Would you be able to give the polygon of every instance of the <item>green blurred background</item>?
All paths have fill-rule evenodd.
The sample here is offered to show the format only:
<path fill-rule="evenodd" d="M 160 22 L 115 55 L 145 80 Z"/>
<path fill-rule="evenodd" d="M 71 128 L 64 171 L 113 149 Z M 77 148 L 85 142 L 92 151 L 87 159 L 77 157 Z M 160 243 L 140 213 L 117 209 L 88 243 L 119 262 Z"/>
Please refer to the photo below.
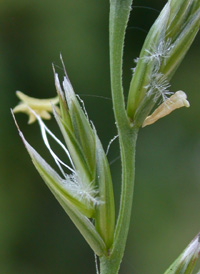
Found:
<path fill-rule="evenodd" d="M 51 194 L 34 168 L 17 132 L 9 109 L 19 103 L 14 91 L 20 90 L 31 96 L 42 98 L 55 96 L 54 82 L 51 64 L 55 64 L 58 73 L 63 77 L 63 72 L 58 54 L 62 53 L 68 73 L 76 92 L 84 99 L 90 118 L 94 123 L 105 148 L 112 137 L 116 134 L 111 101 L 93 96 L 98 95 L 110 98 L 108 42 L 108 22 L 109 0 L 59 0 L 55 1 L 49 0 L 38 1 L 30 0 L 1 0 L 0 5 L 0 73 L 1 77 L 0 108 L 0 175 L 0 273 L 5 274 L 55 274 L 82 274 L 95 273 L 94 256 L 87 244 Z M 137 149 L 136 182 L 130 231 L 125 255 L 120 274 L 147 274 L 162 273 L 200 230 L 200 110 L 200 92 L 199 88 L 200 74 L 200 52 L 199 47 L 200 35 L 198 35 L 193 45 L 171 83 L 173 91 L 181 89 L 187 93 L 192 107 L 179 110 L 155 124 L 140 131 Z M 148 30 L 166 1 L 154 0 L 134 0 L 134 6 L 145 6 L 146 8 L 133 8 L 126 37 L 124 76 L 124 81 L 126 96 L 131 76 L 131 68 L 134 67 L 133 59 L 137 57 Z M 29 127 L 26 115 L 18 114 L 17 120 L 27 140 L 51 163 L 50 157 L 44 146 L 37 123 Z M 114 161 L 112 167 L 117 209 L 120 189 L 120 161 Z M 112 146 L 109 155 L 109 162 L 119 156 L 118 145 L 116 141 Z M 53 119 L 46 124 L 59 136 L 58 130 Z"/>

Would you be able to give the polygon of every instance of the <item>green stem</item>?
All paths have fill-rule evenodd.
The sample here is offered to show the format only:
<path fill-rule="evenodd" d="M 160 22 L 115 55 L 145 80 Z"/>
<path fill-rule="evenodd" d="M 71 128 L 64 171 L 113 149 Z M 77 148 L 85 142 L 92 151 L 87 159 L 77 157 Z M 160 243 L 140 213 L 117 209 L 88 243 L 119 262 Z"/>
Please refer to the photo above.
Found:
<path fill-rule="evenodd" d="M 100 257 L 100 274 L 114 274 L 118 273 L 124 252 L 129 228 L 132 206 L 134 184 L 135 168 L 135 148 L 138 129 L 132 128 L 129 120 L 127 116 L 124 99 L 122 83 L 122 67 L 123 51 L 125 32 L 131 8 L 132 0 L 110 0 L 110 58 L 111 80 L 111 85 L 114 113 L 118 131 L 120 147 L 122 167 L 122 184 L 120 206 L 118 218 L 116 226 L 113 246 L 108 256 Z"/>
<path fill-rule="evenodd" d="M 132 0 L 110 0 L 110 18 L 109 22 L 110 26 L 109 28 L 110 48 L 110 64 L 111 84 L 112 98 L 115 117 L 118 129 L 119 130 L 125 127 L 125 128 L 129 127 L 129 119 L 128 121 L 125 105 L 123 92 L 122 81 L 122 71 L 123 55 L 123 51 L 125 32 L 130 12 Z"/>
<path fill-rule="evenodd" d="M 130 129 L 125 132 L 123 132 L 122 139 L 120 146 L 121 146 L 122 164 L 122 189 L 121 194 L 120 209 L 117 223 L 116 228 L 114 242 L 113 247 L 109 256 L 104 256 L 100 258 L 100 266 L 101 274 L 117 274 L 122 260 L 127 239 L 128 232 L 130 223 L 131 212 L 132 208 L 133 192 L 134 186 L 135 162 L 135 147 L 137 136 L 137 130 Z"/>

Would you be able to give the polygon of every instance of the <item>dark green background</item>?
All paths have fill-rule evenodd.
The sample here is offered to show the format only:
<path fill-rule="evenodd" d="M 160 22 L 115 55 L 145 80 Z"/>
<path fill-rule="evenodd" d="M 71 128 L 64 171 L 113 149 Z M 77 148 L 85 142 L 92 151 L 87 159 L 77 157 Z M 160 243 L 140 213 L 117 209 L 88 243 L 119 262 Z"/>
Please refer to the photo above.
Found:
<path fill-rule="evenodd" d="M 63 56 L 69 76 L 76 92 L 84 99 L 90 118 L 94 123 L 105 148 L 112 137 L 116 134 L 111 101 L 91 96 L 98 95 L 110 98 L 108 42 L 108 22 L 109 0 L 45 0 L 41 1 L 25 0 L 3 0 L 0 4 L 0 154 L 0 274 L 66 274 L 95 274 L 94 256 L 89 247 L 49 191 L 35 170 L 15 128 L 9 109 L 19 103 L 14 91 L 20 90 L 34 97 L 42 98 L 55 96 L 55 91 L 51 63 L 55 63 L 58 72 L 62 78 L 63 72 L 59 58 L 60 51 Z M 155 124 L 140 131 L 137 149 L 136 182 L 130 231 L 125 255 L 120 274 L 147 274 L 162 273 L 200 230 L 200 84 L 200 65 L 199 34 L 191 49 L 171 82 L 173 91 L 181 89 L 187 93 L 191 105 L 189 109 L 184 108 L 179 110 Z M 138 55 L 147 31 L 158 15 L 157 10 L 133 8 L 126 38 L 124 75 L 126 97 L 134 60 Z M 37 123 L 29 127 L 26 115 L 20 114 L 16 118 L 26 138 L 48 161 L 52 162 L 42 140 Z M 112 166 L 117 209 L 120 187 L 120 162 L 116 161 Z M 134 4 L 160 10 L 166 1 L 135 0 Z M 117 142 L 111 146 L 109 157 L 110 162 L 119 155 Z M 59 136 L 58 130 L 53 120 L 46 124 Z"/>

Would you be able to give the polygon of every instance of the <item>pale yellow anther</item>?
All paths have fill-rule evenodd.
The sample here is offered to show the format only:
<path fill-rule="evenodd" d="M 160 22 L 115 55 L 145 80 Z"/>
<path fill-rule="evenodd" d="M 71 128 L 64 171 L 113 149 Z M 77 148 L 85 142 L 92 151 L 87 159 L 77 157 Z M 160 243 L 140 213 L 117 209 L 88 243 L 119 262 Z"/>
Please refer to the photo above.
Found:
<path fill-rule="evenodd" d="M 176 109 L 183 107 L 189 107 L 190 105 L 189 101 L 187 99 L 187 95 L 182 91 L 178 91 L 174 94 L 159 106 L 151 115 L 146 118 L 142 126 L 143 127 L 150 125 L 154 123 L 161 118 L 169 114 Z"/>
<path fill-rule="evenodd" d="M 31 109 L 38 115 L 43 119 L 50 119 L 51 117 L 50 113 L 48 112 L 52 112 L 52 104 L 55 105 L 59 102 L 59 98 L 58 97 L 46 99 L 41 99 L 30 97 L 19 91 L 16 92 L 17 97 L 21 100 L 20 102 L 13 110 L 14 113 L 21 112 L 25 113 L 29 116 L 29 120 L 28 123 L 30 124 L 36 121 L 36 117 L 35 116 L 31 110 Z"/>

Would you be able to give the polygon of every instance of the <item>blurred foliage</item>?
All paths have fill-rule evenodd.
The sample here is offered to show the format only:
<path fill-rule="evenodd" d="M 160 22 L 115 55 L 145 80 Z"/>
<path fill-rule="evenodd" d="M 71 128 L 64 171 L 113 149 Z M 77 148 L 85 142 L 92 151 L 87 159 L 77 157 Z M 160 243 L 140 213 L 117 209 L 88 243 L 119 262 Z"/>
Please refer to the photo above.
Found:
<path fill-rule="evenodd" d="M 62 78 L 63 72 L 59 58 L 60 51 L 65 62 L 69 76 L 76 91 L 84 100 L 90 117 L 96 126 L 99 135 L 105 147 L 116 132 L 110 98 L 108 37 L 108 21 L 109 1 L 83 0 L 74 1 L 70 0 L 47 1 L 3 0 L 0 4 L 0 64 L 1 86 L 0 98 L 1 102 L 0 159 L 0 170 L 1 174 L 0 195 L 0 272 L 4 274 L 95 273 L 93 254 L 76 229 L 44 184 L 34 168 L 14 126 L 9 109 L 18 103 L 14 90 L 19 89 L 31 96 L 40 98 L 53 97 L 55 92 L 51 62 L 55 64 L 57 70 Z M 134 197 L 132 220 L 126 252 L 120 274 L 162 273 L 189 243 L 200 229 L 200 166 L 200 113 L 199 109 L 200 103 L 199 81 L 200 67 L 199 34 L 190 51 L 172 81 L 172 90 L 184 89 L 192 106 L 188 109 L 181 109 L 151 126 L 141 130 L 138 138 L 136 183 Z M 142 6 L 146 8 L 133 8 L 126 36 L 124 75 L 125 94 L 127 91 L 131 76 L 131 67 L 134 67 L 133 59 L 137 57 L 147 32 L 165 1 L 134 0 L 134 6 Z M 17 119 L 27 140 L 51 163 L 50 157 L 42 142 L 38 125 L 27 126 L 27 117 L 19 113 Z M 117 208 L 120 189 L 120 162 L 116 161 L 112 166 Z M 119 156 L 117 141 L 112 145 L 109 155 L 110 162 Z M 54 132 L 59 136 L 54 120 L 47 123 Z M 93 96 L 105 96 L 104 99 Z"/>

